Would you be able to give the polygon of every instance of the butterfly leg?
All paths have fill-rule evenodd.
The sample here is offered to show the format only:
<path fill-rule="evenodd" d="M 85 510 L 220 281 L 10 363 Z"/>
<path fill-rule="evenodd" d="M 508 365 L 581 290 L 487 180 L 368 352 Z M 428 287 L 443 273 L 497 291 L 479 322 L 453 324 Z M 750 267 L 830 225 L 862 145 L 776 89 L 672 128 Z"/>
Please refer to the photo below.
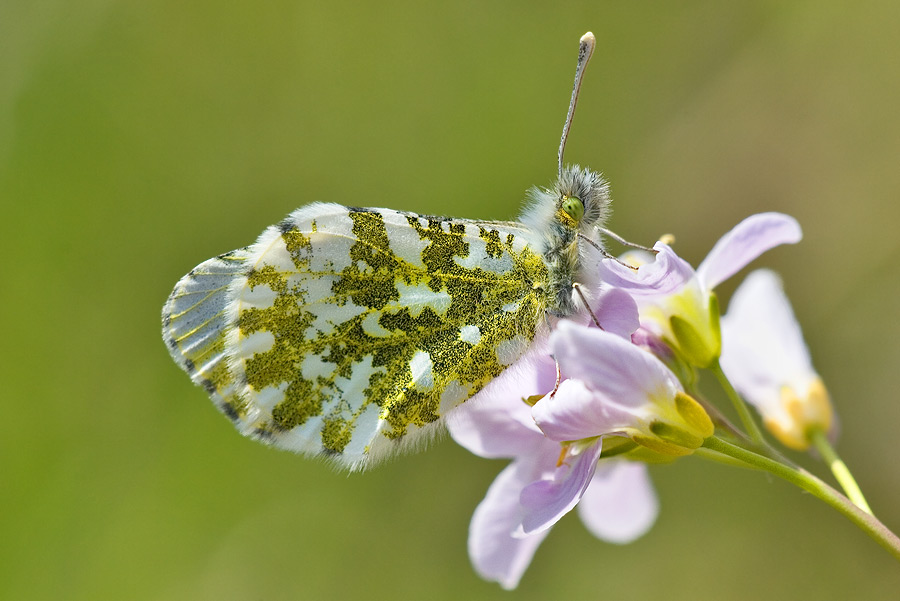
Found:
<path fill-rule="evenodd" d="M 579 283 L 573 284 L 573 288 L 578 294 L 591 317 L 595 325 L 602 330 L 603 329 L 594 313 L 591 308 L 584 293 L 583 292 Z M 558 370 L 558 364 L 557 366 L 557 372 Z"/>

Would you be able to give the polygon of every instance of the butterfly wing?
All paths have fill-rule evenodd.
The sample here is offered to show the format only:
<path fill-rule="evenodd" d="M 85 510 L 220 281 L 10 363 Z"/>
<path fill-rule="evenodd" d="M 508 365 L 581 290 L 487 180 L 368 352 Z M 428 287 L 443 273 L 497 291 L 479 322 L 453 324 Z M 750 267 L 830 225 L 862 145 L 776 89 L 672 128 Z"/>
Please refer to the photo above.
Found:
<path fill-rule="evenodd" d="M 174 358 L 212 397 L 243 433 L 280 447 L 305 453 L 329 455 L 350 469 L 360 469 L 422 437 L 447 412 L 469 398 L 524 353 L 545 315 L 547 268 L 542 258 L 528 246 L 524 229 L 519 224 L 475 222 L 423 216 L 384 209 L 352 209 L 338 205 L 319 203 L 300 208 L 280 224 L 267 229 L 253 246 L 202 263 L 178 283 L 164 309 L 164 333 Z"/>
<path fill-rule="evenodd" d="M 226 335 L 232 320 L 226 314 L 230 296 L 230 285 L 247 270 L 247 247 L 208 260 L 194 268 L 177 283 L 163 308 L 163 337 L 172 357 L 188 374 L 194 383 L 205 388 L 219 409 L 234 420 L 238 420 L 241 406 L 238 400 L 236 382 L 228 367 L 226 356 Z"/>

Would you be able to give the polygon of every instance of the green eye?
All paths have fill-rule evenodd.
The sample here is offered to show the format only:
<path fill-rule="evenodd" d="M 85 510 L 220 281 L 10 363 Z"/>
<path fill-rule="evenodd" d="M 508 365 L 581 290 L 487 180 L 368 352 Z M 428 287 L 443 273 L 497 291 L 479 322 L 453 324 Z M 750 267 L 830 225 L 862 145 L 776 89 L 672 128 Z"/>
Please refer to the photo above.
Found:
<path fill-rule="evenodd" d="M 579 198 L 566 196 L 563 199 L 561 207 L 565 213 L 577 222 L 580 221 L 584 214 L 584 206 L 582 202 Z"/>

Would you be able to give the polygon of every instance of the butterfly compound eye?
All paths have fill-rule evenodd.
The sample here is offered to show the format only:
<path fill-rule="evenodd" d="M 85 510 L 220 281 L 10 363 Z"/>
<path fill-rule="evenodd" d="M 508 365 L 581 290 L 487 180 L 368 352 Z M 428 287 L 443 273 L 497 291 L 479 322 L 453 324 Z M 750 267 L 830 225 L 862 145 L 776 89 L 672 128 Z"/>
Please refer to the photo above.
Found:
<path fill-rule="evenodd" d="M 564 212 L 570 217 L 577 222 L 580 222 L 584 214 L 584 204 L 578 197 L 572 196 L 564 196 L 561 207 Z"/>

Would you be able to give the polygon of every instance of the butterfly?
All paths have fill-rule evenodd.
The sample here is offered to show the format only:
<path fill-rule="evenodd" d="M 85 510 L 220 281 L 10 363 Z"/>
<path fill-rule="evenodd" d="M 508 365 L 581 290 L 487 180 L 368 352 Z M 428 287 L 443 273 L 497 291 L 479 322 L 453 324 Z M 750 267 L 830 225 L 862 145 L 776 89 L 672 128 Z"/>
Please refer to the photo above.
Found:
<path fill-rule="evenodd" d="M 589 293 L 600 285 L 594 266 L 604 255 L 601 237 L 610 202 L 608 182 L 598 173 L 575 165 L 563 168 L 563 153 L 583 74 L 596 42 L 589 32 L 581 38 L 575 82 L 558 155 L 558 178 L 549 188 L 533 188 L 519 222 L 485 221 L 428 216 L 382 208 L 357 208 L 318 202 L 297 209 L 281 222 L 266 229 L 253 244 L 204 261 L 179 280 L 162 310 L 163 336 L 172 357 L 243 434 L 284 449 L 328 457 L 349 470 L 362 470 L 427 435 L 448 412 L 472 397 L 519 359 L 557 319 L 587 312 Z"/>

